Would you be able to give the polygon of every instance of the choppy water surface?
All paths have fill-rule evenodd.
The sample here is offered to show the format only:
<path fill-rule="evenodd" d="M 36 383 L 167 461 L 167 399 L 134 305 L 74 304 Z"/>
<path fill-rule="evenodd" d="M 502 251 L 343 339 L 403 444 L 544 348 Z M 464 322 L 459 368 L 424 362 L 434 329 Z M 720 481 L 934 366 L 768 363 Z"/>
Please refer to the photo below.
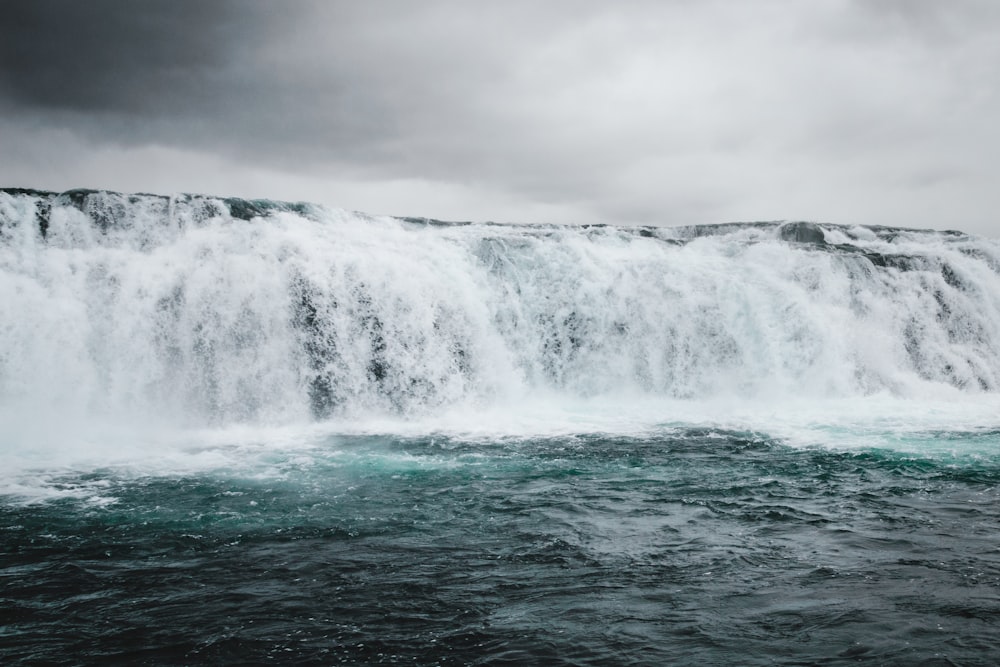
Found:
<path fill-rule="evenodd" d="M 666 228 L 449 223 L 373 216 L 265 200 L 0 189 L 0 664 L 410 664 L 737 665 L 795 664 L 992 665 L 1000 658 L 1000 241 L 959 233 L 780 221 Z"/>
<path fill-rule="evenodd" d="M 215 471 L 182 476 L 144 476 L 113 469 L 51 477 L 47 484 L 68 495 L 43 501 L 8 498 L 0 511 L 1 654 L 6 664 L 67 663 L 214 663 L 529 664 L 991 664 L 1000 654 L 1000 456 L 939 453 L 926 457 L 898 451 L 792 448 L 761 433 L 679 428 L 644 437 L 577 436 L 467 440 L 446 437 L 330 436 L 308 449 L 275 453 L 257 473 Z M 1000 440 L 996 432 L 924 434 L 938 442 L 979 442 L 980 453 Z"/>

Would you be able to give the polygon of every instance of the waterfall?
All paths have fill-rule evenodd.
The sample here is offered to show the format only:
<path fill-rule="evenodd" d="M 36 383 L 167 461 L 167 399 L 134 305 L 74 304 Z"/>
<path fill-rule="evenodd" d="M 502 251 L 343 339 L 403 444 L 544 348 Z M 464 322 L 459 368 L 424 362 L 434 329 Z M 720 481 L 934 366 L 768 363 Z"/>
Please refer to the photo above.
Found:
<path fill-rule="evenodd" d="M 129 195 L 98 191 L 45 192 L 9 189 L 0 191 L 0 406 L 46 411 L 169 416 L 187 423 L 293 422 L 377 413 L 411 418 L 461 404 L 490 406 L 537 393 L 594 399 L 623 394 L 697 400 L 721 396 L 779 400 L 791 397 L 839 398 L 884 393 L 907 398 L 943 390 L 980 393 L 1000 390 L 1000 243 L 959 233 L 802 223 L 748 223 L 674 228 L 443 223 L 426 219 L 375 217 L 303 204 L 190 196 Z"/>

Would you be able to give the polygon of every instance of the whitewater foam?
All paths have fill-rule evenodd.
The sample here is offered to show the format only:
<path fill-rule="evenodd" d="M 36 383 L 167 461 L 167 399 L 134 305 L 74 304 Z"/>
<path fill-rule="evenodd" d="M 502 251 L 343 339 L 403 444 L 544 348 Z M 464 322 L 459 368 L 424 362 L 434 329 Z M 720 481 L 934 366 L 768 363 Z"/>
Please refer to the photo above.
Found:
<path fill-rule="evenodd" d="M 680 228 L 467 224 L 367 216 L 302 204 L 78 191 L 59 193 L 0 191 L 0 420 L 8 471 L 113 465 L 159 470 L 232 466 L 262 441 L 271 449 L 326 441 L 330 434 L 447 434 L 451 437 L 544 437 L 587 432 L 652 435 L 676 424 L 763 430 L 792 445 L 931 447 L 915 434 L 995 428 L 1000 377 L 1000 242 L 957 233 L 794 223 L 754 223 Z"/>

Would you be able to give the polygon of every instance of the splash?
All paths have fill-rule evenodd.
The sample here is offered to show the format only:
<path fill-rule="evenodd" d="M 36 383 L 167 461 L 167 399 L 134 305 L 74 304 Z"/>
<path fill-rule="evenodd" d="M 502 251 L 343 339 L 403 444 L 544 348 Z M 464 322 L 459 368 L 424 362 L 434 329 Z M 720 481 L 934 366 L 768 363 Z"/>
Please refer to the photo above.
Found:
<path fill-rule="evenodd" d="M 424 220 L 371 217 L 301 204 L 78 191 L 60 194 L 6 190 L 0 201 L 0 404 L 38 412 L 166 419 L 190 424 L 285 423 L 386 414 L 417 419 L 459 407 L 492 408 L 540 394 L 571 399 L 623 396 L 705 400 L 722 397 L 780 401 L 791 397 L 840 398 L 884 393 L 905 398 L 993 392 L 1000 386 L 1000 247 L 995 241 L 949 232 L 771 223 L 659 228 L 447 224 Z"/>

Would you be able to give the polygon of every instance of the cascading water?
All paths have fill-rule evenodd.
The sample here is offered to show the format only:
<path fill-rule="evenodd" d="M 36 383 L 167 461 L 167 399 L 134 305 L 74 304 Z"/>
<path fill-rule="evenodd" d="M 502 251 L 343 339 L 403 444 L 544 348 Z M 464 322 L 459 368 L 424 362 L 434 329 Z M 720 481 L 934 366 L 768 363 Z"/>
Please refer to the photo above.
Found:
<path fill-rule="evenodd" d="M 794 223 L 739 224 L 668 229 L 439 223 L 425 220 L 378 218 L 276 202 L 73 191 L 61 194 L 6 190 L 0 196 L 0 403 L 24 403 L 56 411 L 169 415 L 185 423 L 284 422 L 377 413 L 423 415 L 454 405 L 490 406 L 537 392 L 577 397 L 621 394 L 701 399 L 718 396 L 835 398 L 884 392 L 916 398 L 949 387 L 969 393 L 1000 389 L 1000 243 L 963 234 Z"/>
<path fill-rule="evenodd" d="M 787 222 L 672 228 L 463 224 L 369 216 L 262 200 L 0 190 L 0 663 L 7 664 L 744 664 L 992 664 L 1000 653 L 995 621 L 1000 615 L 1000 242 L 955 233 Z"/>

